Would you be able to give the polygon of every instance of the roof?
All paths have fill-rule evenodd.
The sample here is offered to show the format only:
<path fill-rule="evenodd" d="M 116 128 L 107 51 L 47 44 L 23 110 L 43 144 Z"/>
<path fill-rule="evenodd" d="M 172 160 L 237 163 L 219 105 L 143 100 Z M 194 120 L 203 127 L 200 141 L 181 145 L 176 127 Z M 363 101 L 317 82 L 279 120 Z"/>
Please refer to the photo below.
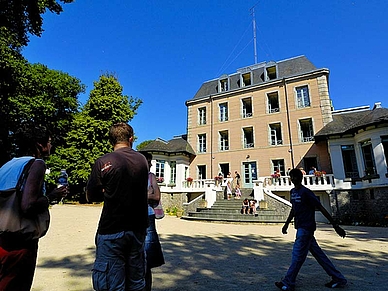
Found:
<path fill-rule="evenodd" d="M 180 153 L 188 155 L 192 155 L 195 156 L 195 152 L 187 141 L 185 134 L 184 136 L 177 136 L 172 139 L 168 141 L 158 138 L 153 141 L 141 149 L 140 151 L 145 152 L 155 153 L 156 152 L 160 152 L 164 153 L 168 155 Z"/>
<path fill-rule="evenodd" d="M 316 140 L 323 139 L 330 136 L 335 135 L 341 135 L 357 133 L 359 130 L 372 125 L 378 125 L 384 123 L 388 123 L 388 108 L 374 108 L 373 110 L 369 110 L 354 112 L 346 112 L 338 114 L 333 114 L 333 121 L 332 121 L 326 125 L 314 136 Z"/>
<path fill-rule="evenodd" d="M 277 80 L 288 77 L 296 76 L 307 73 L 312 72 L 318 70 L 304 55 L 292 58 L 276 62 L 273 61 L 269 62 L 265 62 L 246 67 L 244 68 L 238 69 L 236 73 L 229 75 L 224 75 L 219 78 L 204 82 L 195 95 L 192 100 L 211 95 L 219 93 L 217 88 L 219 79 L 229 77 L 229 85 L 230 87 L 228 91 L 231 91 L 237 89 L 242 89 L 239 85 L 240 79 L 240 74 L 247 72 L 252 72 L 252 85 L 264 84 L 268 80 L 265 80 L 265 69 L 272 66 L 277 65 L 277 78 L 274 80 Z M 250 87 L 247 86 L 243 88 Z"/>

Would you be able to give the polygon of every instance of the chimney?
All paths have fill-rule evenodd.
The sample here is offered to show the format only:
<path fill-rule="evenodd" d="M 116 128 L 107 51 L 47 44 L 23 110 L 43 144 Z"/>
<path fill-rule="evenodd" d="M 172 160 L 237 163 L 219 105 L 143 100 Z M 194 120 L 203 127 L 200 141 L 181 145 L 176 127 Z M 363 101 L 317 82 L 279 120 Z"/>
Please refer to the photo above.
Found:
<path fill-rule="evenodd" d="M 373 110 L 377 108 L 382 108 L 381 103 L 382 102 L 376 102 L 374 105 Z"/>

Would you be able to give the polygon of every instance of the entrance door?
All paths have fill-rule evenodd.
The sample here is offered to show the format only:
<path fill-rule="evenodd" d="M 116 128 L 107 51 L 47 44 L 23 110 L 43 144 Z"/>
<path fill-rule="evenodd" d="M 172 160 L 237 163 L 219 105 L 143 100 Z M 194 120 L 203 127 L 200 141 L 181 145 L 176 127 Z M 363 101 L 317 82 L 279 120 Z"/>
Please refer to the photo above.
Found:
<path fill-rule="evenodd" d="M 220 166 L 221 171 L 223 175 L 224 178 L 225 176 L 225 179 L 230 171 L 229 166 L 229 164 L 227 163 L 223 164 L 219 164 Z"/>
<path fill-rule="evenodd" d="M 249 188 L 253 188 L 253 181 L 256 180 L 257 180 L 257 169 L 256 162 L 243 162 L 243 178 L 244 178 L 242 187 Z"/>
<path fill-rule="evenodd" d="M 206 176 L 206 166 L 204 165 L 199 165 L 197 166 L 198 172 L 198 179 L 204 179 L 208 178 Z"/>
<path fill-rule="evenodd" d="M 316 157 L 306 157 L 308 158 L 303 158 L 304 165 L 304 169 L 307 174 L 308 174 L 311 168 L 311 167 L 315 167 L 318 170 L 317 160 Z"/>

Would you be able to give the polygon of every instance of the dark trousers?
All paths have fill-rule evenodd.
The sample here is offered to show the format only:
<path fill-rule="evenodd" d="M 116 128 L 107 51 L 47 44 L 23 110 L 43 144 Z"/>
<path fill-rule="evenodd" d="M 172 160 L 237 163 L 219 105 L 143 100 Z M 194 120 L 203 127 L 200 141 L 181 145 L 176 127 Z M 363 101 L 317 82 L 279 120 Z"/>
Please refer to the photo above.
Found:
<path fill-rule="evenodd" d="M 36 264 L 38 248 L 38 239 L 34 240 L 25 241 L 19 237 L 1 235 L 0 238 L 0 291 L 29 291 L 31 288 L 33 280 Z"/>

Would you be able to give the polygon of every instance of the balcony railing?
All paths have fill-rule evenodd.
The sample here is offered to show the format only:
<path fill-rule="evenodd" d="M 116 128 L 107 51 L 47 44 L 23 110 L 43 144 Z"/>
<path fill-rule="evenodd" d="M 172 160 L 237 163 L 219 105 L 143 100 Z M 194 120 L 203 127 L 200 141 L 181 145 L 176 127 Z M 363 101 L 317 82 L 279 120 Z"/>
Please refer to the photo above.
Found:
<path fill-rule="evenodd" d="M 333 174 L 326 174 L 318 177 L 314 175 L 303 175 L 302 185 L 313 190 L 330 190 L 334 189 L 335 183 Z M 293 185 L 289 176 L 282 176 L 278 178 L 264 177 L 263 186 L 264 188 L 268 188 L 272 190 L 283 191 L 287 191 L 291 189 Z"/>
<path fill-rule="evenodd" d="M 253 148 L 254 147 L 254 143 L 245 143 L 244 146 L 244 148 Z"/>
<path fill-rule="evenodd" d="M 309 142 L 314 141 L 314 136 L 304 136 L 306 137 L 302 137 L 302 142 Z"/>

